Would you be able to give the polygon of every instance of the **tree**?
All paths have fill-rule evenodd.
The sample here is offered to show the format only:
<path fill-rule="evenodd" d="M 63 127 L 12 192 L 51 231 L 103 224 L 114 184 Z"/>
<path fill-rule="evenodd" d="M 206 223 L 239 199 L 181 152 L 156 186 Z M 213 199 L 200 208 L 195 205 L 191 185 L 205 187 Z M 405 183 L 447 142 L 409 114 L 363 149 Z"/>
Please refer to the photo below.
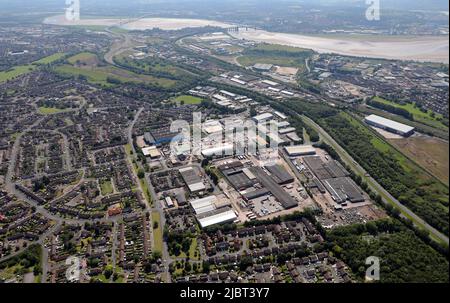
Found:
<path fill-rule="evenodd" d="M 192 271 L 192 266 L 190 262 L 186 262 L 184 268 L 185 271 L 188 272 Z"/>
<path fill-rule="evenodd" d="M 141 169 L 139 169 L 137 174 L 139 179 L 143 179 L 145 176 L 145 172 L 144 170 L 140 168 Z"/>
<path fill-rule="evenodd" d="M 113 272 L 112 268 L 108 266 L 105 270 L 104 273 L 104 275 L 106 279 L 110 279 L 111 275 L 112 277 Z"/>
<path fill-rule="evenodd" d="M 245 256 L 243 257 L 242 257 L 240 262 L 239 265 L 240 270 L 242 271 L 246 270 L 249 266 L 253 265 L 253 258 L 250 256 Z"/>
<path fill-rule="evenodd" d="M 210 271 L 210 264 L 209 262 L 204 260 L 202 263 L 202 269 L 203 273 L 204 273 L 208 274 Z"/>

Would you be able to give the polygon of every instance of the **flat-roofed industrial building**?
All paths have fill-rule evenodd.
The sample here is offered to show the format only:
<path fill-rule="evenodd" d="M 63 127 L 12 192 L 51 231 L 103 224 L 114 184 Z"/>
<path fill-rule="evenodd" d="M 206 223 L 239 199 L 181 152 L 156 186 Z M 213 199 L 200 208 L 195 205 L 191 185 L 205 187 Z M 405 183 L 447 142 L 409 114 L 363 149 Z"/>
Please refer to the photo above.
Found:
<path fill-rule="evenodd" d="M 149 157 L 152 159 L 156 159 L 160 157 L 161 157 L 161 153 L 159 151 L 156 146 L 152 146 L 150 147 L 146 147 L 142 148 L 142 154 L 143 152 L 144 156 Z"/>
<path fill-rule="evenodd" d="M 339 177 L 341 178 L 336 178 L 324 180 L 322 182 L 325 186 L 331 195 L 333 199 L 336 203 L 341 204 L 349 201 L 353 203 L 363 202 L 365 199 L 361 191 L 354 182 L 353 180 L 347 177 Z"/>
<path fill-rule="evenodd" d="M 179 170 L 180 173 L 184 181 L 187 185 L 187 186 L 192 193 L 203 191 L 207 188 L 206 187 L 199 175 L 195 172 L 194 168 L 190 167 L 186 168 L 184 168 Z"/>
<path fill-rule="evenodd" d="M 214 210 L 217 208 L 216 205 L 218 201 L 216 196 L 209 196 L 207 197 L 195 200 L 190 202 L 192 208 L 197 215 L 209 212 Z"/>
<path fill-rule="evenodd" d="M 209 196 L 204 198 L 195 200 L 190 203 L 196 215 L 197 220 L 202 228 L 218 224 L 230 223 L 236 220 L 237 216 L 233 209 L 227 205 L 220 207 L 218 198 L 215 196 Z"/>
<path fill-rule="evenodd" d="M 272 114 L 270 113 L 265 113 L 255 116 L 252 118 L 255 122 L 260 123 L 272 120 L 274 118 Z"/>
<path fill-rule="evenodd" d="M 253 200 L 258 198 L 263 197 L 270 194 L 270 191 L 265 188 L 261 188 L 263 189 L 259 189 L 243 194 L 243 198 L 247 201 Z"/>
<path fill-rule="evenodd" d="M 286 169 L 282 166 L 278 164 L 276 165 L 270 165 L 266 166 L 266 168 L 270 173 L 272 178 L 279 184 L 286 184 L 294 182 L 294 177 L 290 175 Z"/>
<path fill-rule="evenodd" d="M 269 191 L 285 209 L 289 209 L 297 206 L 298 202 L 287 193 L 280 185 L 276 183 L 274 179 L 269 176 L 262 168 L 258 167 L 251 167 L 250 170 L 256 177 L 261 185 Z"/>
<path fill-rule="evenodd" d="M 348 172 L 339 162 L 332 160 L 328 162 L 323 162 L 319 156 L 308 156 L 303 158 L 303 160 L 307 167 L 316 175 L 319 180 L 343 177 L 349 176 Z"/>
<path fill-rule="evenodd" d="M 248 169 L 244 168 L 242 163 L 239 161 L 236 161 L 219 166 L 219 169 L 231 185 L 237 190 L 243 190 L 250 187 L 254 185 L 254 181 L 255 177 Z"/>
<path fill-rule="evenodd" d="M 297 145 L 295 146 L 287 146 L 286 145 L 285 150 L 290 157 L 304 156 L 311 155 L 315 155 L 316 153 L 316 149 L 311 145 Z"/>
<path fill-rule="evenodd" d="M 382 117 L 375 115 L 369 115 L 371 116 L 367 116 L 364 120 L 367 124 L 383 129 L 387 131 L 407 137 L 413 134 L 415 129 L 414 127 L 404 124 Z"/>
<path fill-rule="evenodd" d="M 236 214 L 233 209 L 229 207 L 225 207 L 223 208 L 217 209 L 213 211 L 199 215 L 198 214 L 197 219 L 202 229 L 211 226 L 219 224 L 223 224 L 230 223 L 234 222 L 237 218 Z"/>
<path fill-rule="evenodd" d="M 356 203 L 366 201 L 363 192 L 349 176 L 349 172 L 337 161 L 333 160 L 325 162 L 318 156 L 309 156 L 302 158 L 305 164 L 313 173 L 317 178 L 316 186 L 322 191 L 321 187 L 318 183 L 320 182 L 330 194 L 332 198 L 336 203 L 341 204 L 348 202 Z"/>
<path fill-rule="evenodd" d="M 230 143 L 231 144 L 224 144 L 214 147 L 203 149 L 201 153 L 205 157 L 222 157 L 229 156 L 233 155 L 234 149 L 234 145 Z"/>

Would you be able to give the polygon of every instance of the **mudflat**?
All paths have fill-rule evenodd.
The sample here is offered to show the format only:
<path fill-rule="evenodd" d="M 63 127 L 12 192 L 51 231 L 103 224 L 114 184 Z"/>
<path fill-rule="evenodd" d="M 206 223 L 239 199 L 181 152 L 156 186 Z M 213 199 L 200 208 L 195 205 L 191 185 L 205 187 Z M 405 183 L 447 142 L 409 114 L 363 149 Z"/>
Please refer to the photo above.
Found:
<path fill-rule="evenodd" d="M 260 42 L 264 42 L 272 44 L 278 44 L 311 49 L 321 53 L 333 53 L 351 56 L 376 58 L 421 61 L 428 62 L 449 63 L 449 36 L 399 37 L 359 36 L 348 35 L 348 38 L 344 36 L 335 37 L 319 37 L 282 33 L 277 33 L 259 30 L 249 30 L 231 34 L 237 38 Z"/>

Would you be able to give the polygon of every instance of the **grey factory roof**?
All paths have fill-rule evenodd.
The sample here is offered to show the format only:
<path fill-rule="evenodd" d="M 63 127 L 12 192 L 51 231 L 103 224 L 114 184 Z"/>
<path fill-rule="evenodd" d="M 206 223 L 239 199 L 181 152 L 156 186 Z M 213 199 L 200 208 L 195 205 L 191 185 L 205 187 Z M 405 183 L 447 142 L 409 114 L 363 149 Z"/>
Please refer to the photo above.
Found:
<path fill-rule="evenodd" d="M 256 177 L 263 186 L 271 192 L 274 197 L 278 200 L 285 209 L 296 207 L 298 204 L 291 196 L 272 179 L 269 175 L 265 173 L 263 169 L 259 167 L 251 167 L 250 170 Z"/>
<path fill-rule="evenodd" d="M 347 201 L 347 200 L 354 203 L 361 202 L 365 200 L 361 192 L 353 181 L 348 177 L 341 177 L 339 178 L 330 179 L 326 180 L 322 180 L 323 183 L 332 196 L 334 200 L 338 203 L 343 203 Z"/>
<path fill-rule="evenodd" d="M 227 171 L 223 171 L 223 173 L 229 182 L 232 184 L 235 189 L 240 190 L 248 188 L 254 185 L 254 182 L 241 170 L 235 171 L 237 170 L 225 170 Z"/>
<path fill-rule="evenodd" d="M 278 165 L 272 165 L 266 166 L 266 169 L 270 172 L 272 177 L 278 184 L 282 184 L 289 183 L 294 181 L 294 179 L 288 172 L 285 168 L 280 165 L 276 164 Z"/>
<path fill-rule="evenodd" d="M 319 156 L 309 156 L 302 158 L 307 166 L 317 177 L 317 178 L 321 180 L 334 178 L 348 176 L 348 172 L 337 162 L 333 160 L 327 162 L 323 162 Z"/>
<path fill-rule="evenodd" d="M 261 188 L 263 189 L 258 189 L 247 193 L 243 195 L 246 200 L 252 200 L 269 194 L 270 192 L 265 188 Z"/>
<path fill-rule="evenodd" d="M 195 168 L 190 167 L 188 168 L 184 168 L 179 170 L 180 173 L 184 181 L 187 185 L 188 187 L 191 192 L 195 192 L 200 191 L 205 189 L 205 186 L 202 180 L 196 173 L 194 169 Z"/>

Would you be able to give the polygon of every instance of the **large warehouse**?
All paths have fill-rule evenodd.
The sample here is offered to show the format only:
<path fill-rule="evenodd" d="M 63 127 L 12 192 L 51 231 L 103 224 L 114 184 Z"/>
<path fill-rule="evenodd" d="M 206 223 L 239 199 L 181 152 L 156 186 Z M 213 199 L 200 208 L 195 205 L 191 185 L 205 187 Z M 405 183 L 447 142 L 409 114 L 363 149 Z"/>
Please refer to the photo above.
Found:
<path fill-rule="evenodd" d="M 337 178 L 334 178 L 321 181 L 325 186 L 331 195 L 334 201 L 339 204 L 345 203 L 347 200 L 353 203 L 364 202 L 365 200 L 361 190 L 357 186 L 351 178 L 345 177 L 341 177 Z"/>
<path fill-rule="evenodd" d="M 232 223 L 233 222 L 237 219 L 237 217 L 234 211 L 229 207 L 225 207 L 223 208 L 217 209 L 213 211 L 199 215 L 198 214 L 197 219 L 201 227 L 204 228 L 215 225 L 220 224 Z"/>
<path fill-rule="evenodd" d="M 245 169 L 240 161 L 235 161 L 218 167 L 219 169 L 225 177 L 235 189 L 239 190 L 243 190 L 250 187 L 254 185 L 254 180 L 255 178 L 248 169 Z"/>
<path fill-rule="evenodd" d="M 253 175 L 258 179 L 259 183 L 271 193 L 285 209 L 289 209 L 297 206 L 298 202 L 291 196 L 270 176 L 266 173 L 264 171 L 261 167 L 251 167 L 250 170 Z"/>
<path fill-rule="evenodd" d="M 192 193 L 203 191 L 207 188 L 206 187 L 201 178 L 195 171 L 193 167 L 187 167 L 189 168 L 184 168 L 179 170 L 180 173 L 184 181 L 187 185 L 189 189 Z"/>
<path fill-rule="evenodd" d="M 310 156 L 302 158 L 306 166 L 317 178 L 330 194 L 334 201 L 339 204 L 343 204 L 348 201 L 353 203 L 364 202 L 365 198 L 362 191 L 349 176 L 349 172 L 337 161 L 333 160 L 325 162 L 318 156 Z M 316 183 L 315 185 L 320 189 L 322 187 Z"/>
<path fill-rule="evenodd" d="M 216 147 L 207 148 L 202 150 L 201 154 L 205 157 L 222 157 L 230 155 L 233 155 L 234 150 L 234 146 L 230 143 L 225 143 L 227 144 L 223 144 Z"/>
<path fill-rule="evenodd" d="M 190 202 L 191 206 L 195 213 L 198 221 L 202 228 L 214 225 L 219 224 L 229 223 L 235 221 L 237 218 L 236 214 L 232 208 L 226 205 L 220 207 L 218 198 L 215 196 L 210 196 Z"/>
<path fill-rule="evenodd" d="M 375 115 L 370 115 L 365 118 L 364 121 L 368 124 L 388 131 L 397 134 L 407 137 L 413 134 L 415 128 L 392 120 L 388 119 Z"/>
<path fill-rule="evenodd" d="M 272 178 L 279 184 L 286 184 L 294 182 L 294 179 L 283 166 L 276 164 L 278 165 L 272 165 L 266 166 L 266 168 L 270 173 Z"/>
<path fill-rule="evenodd" d="M 257 123 L 263 123 L 272 120 L 274 118 L 272 114 L 270 113 L 264 113 L 253 117 L 252 119 Z"/>
<path fill-rule="evenodd" d="M 209 196 L 204 198 L 195 200 L 190 203 L 195 213 L 198 215 L 212 211 L 216 209 L 216 205 L 218 201 L 216 196 Z"/>
<path fill-rule="evenodd" d="M 304 156 L 309 155 L 315 155 L 316 153 L 316 151 L 314 147 L 310 145 L 298 145 L 294 146 L 289 146 L 285 147 L 285 150 L 290 157 Z"/>

